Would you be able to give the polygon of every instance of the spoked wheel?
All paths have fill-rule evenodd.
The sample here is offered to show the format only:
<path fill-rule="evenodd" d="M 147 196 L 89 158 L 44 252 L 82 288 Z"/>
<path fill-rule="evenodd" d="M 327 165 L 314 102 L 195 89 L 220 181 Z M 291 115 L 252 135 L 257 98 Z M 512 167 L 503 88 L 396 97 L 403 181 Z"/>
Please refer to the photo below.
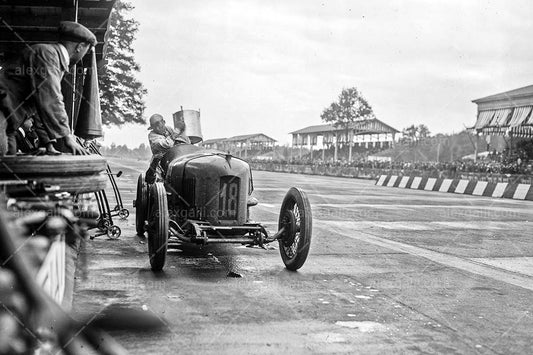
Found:
<path fill-rule="evenodd" d="M 117 239 L 119 238 L 121 234 L 121 230 L 118 226 L 114 225 L 107 230 L 107 237 L 110 239 Z"/>
<path fill-rule="evenodd" d="M 144 174 L 140 174 L 138 178 L 137 187 L 135 206 L 136 210 L 136 231 L 138 235 L 144 235 L 145 229 L 145 221 L 147 218 L 148 207 L 147 209 L 148 201 L 148 189 L 147 185 L 144 180 Z"/>
<path fill-rule="evenodd" d="M 97 220 L 97 228 L 101 231 L 105 232 L 111 227 L 111 223 L 108 216 L 100 216 Z"/>
<path fill-rule="evenodd" d="M 118 216 L 123 220 L 128 218 L 129 216 L 129 210 L 124 208 L 118 211 Z"/>
<path fill-rule="evenodd" d="M 159 271 L 163 269 L 165 262 L 168 242 L 169 230 L 169 217 L 166 191 L 163 183 L 158 182 L 151 185 L 149 197 L 148 232 L 148 244 L 150 264 L 153 271 Z"/>
<path fill-rule="evenodd" d="M 286 194 L 281 207 L 278 228 L 286 228 L 279 241 L 279 248 L 282 259 L 287 269 L 295 271 L 302 267 L 306 260 L 310 248 L 312 231 L 312 217 L 310 204 L 305 192 L 292 186 Z"/>

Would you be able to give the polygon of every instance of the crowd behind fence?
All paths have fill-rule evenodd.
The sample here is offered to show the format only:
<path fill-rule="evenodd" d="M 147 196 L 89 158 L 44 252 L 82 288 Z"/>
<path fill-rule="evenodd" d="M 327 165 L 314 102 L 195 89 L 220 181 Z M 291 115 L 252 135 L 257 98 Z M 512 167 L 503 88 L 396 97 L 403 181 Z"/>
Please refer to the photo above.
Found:
<path fill-rule="evenodd" d="M 473 179 L 485 181 L 502 182 L 513 181 L 523 183 L 533 183 L 533 170 L 531 162 L 524 162 L 519 159 L 513 161 L 500 161 L 494 160 L 442 162 L 380 162 L 376 161 L 332 162 L 301 160 L 264 162 L 260 161 L 252 161 L 253 169 L 272 171 L 307 174 L 374 179 L 381 175 L 386 174 L 401 176 L 418 176 L 439 178 L 464 179 Z"/>

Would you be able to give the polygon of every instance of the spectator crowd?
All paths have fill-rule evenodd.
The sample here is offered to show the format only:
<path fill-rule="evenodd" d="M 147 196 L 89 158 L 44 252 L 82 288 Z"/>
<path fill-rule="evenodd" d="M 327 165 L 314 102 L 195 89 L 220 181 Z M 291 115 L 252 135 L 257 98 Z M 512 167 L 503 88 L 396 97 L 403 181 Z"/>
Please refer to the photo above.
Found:
<path fill-rule="evenodd" d="M 476 161 L 470 160 L 460 160 L 444 162 L 427 161 L 421 162 L 391 161 L 373 161 L 360 157 L 353 161 L 323 161 L 319 159 L 293 159 L 288 161 L 282 160 L 271 161 L 270 163 L 279 164 L 304 165 L 326 167 L 350 167 L 364 169 L 371 169 L 394 170 L 407 174 L 414 171 L 427 173 L 436 176 L 443 174 L 450 177 L 463 173 L 509 174 L 533 175 L 533 171 L 532 162 L 527 160 L 517 153 L 511 154 L 505 153 L 492 153 L 482 159 Z"/>

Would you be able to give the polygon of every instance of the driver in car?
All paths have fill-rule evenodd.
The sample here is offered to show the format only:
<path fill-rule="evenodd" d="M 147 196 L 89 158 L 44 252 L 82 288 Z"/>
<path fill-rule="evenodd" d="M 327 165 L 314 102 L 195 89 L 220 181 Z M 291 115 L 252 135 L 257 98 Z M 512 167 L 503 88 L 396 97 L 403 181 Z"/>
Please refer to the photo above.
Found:
<path fill-rule="evenodd" d="M 176 121 L 176 130 L 170 127 L 165 125 L 165 121 L 162 115 L 156 113 L 151 116 L 149 120 L 150 124 L 149 130 L 151 131 L 148 136 L 150 147 L 153 154 L 150 165 L 146 173 L 145 181 L 150 184 L 155 182 L 156 177 L 161 178 L 158 166 L 159 162 L 165 153 L 176 144 L 191 144 L 188 136 L 184 134 L 185 128 L 185 123 L 182 121 Z"/>

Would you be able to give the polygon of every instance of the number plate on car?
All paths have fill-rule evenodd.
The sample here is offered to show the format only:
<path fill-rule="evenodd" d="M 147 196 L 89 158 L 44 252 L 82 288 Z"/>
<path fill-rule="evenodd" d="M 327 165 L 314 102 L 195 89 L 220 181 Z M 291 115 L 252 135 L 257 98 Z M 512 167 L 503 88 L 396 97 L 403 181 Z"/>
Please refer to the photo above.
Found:
<path fill-rule="evenodd" d="M 239 206 L 240 179 L 234 176 L 224 176 L 220 178 L 219 206 L 219 219 L 237 219 Z"/>

